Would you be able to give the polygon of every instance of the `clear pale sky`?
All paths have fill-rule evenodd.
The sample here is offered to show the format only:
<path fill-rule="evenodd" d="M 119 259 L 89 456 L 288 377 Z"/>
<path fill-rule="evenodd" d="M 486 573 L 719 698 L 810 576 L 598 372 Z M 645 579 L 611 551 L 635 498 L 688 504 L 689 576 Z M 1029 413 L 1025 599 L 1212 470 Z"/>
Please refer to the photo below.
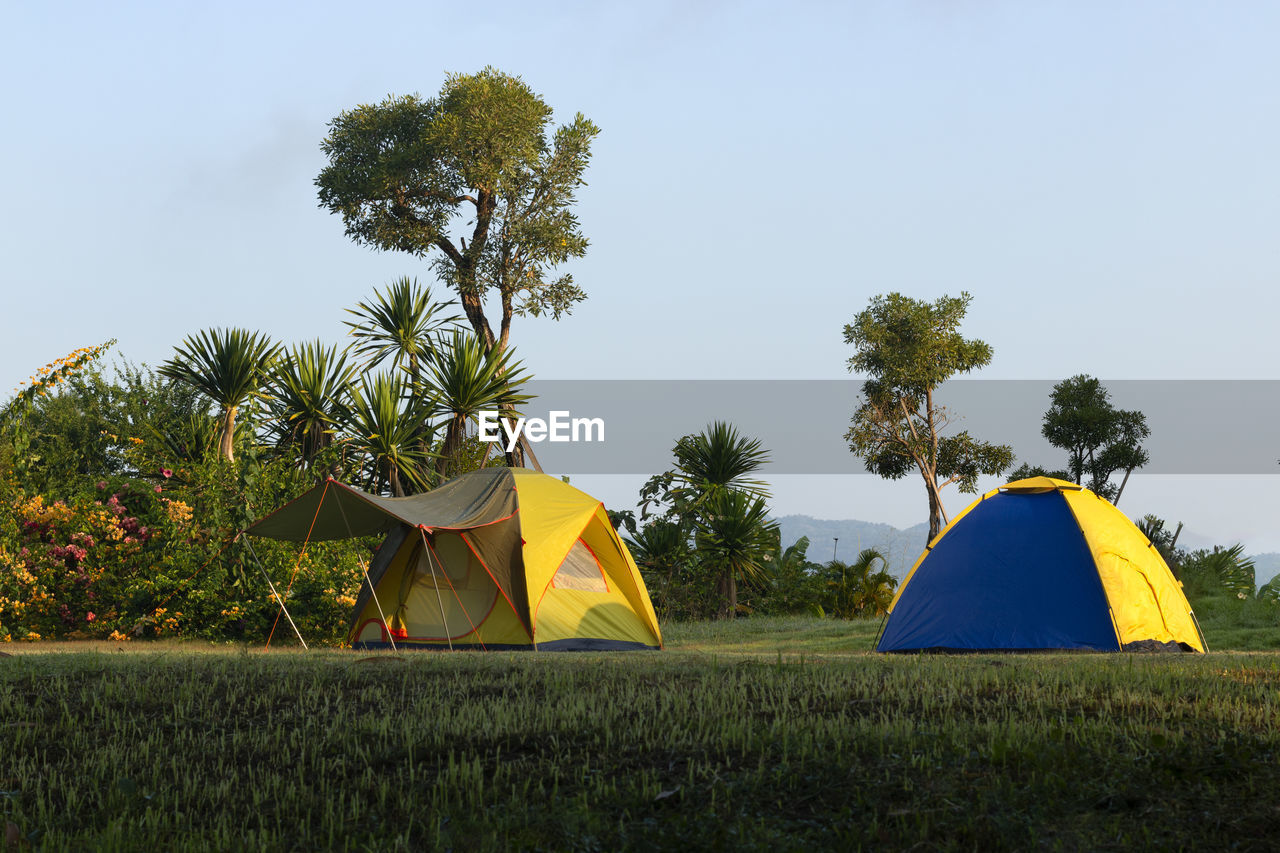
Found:
<path fill-rule="evenodd" d="M 996 357 L 982 378 L 1279 379 L 1280 182 L 1280 5 L 1257 2 L 887 2 L 780 3 L 382 4 L 5 4 L 0 54 L 7 117 L 0 138 L 0 252 L 6 321 L 0 344 L 0 379 L 6 390 L 67 351 L 115 337 L 123 357 L 155 366 L 187 335 L 211 325 L 257 328 L 282 341 L 342 338 L 344 309 L 399 275 L 431 280 L 426 261 L 357 247 L 343 236 L 341 221 L 318 208 L 314 186 L 327 122 L 342 110 L 396 93 L 435 94 L 447 73 L 493 66 L 521 76 L 566 120 L 580 110 L 602 127 L 578 210 L 591 250 L 569 268 L 590 298 L 566 320 L 517 320 L 512 341 L 538 378 L 843 378 L 842 326 L 876 294 L 896 290 L 924 299 L 966 290 L 975 296 L 964 331 L 993 345 Z M 1130 484 L 1123 509 L 1161 514 L 1205 535 L 1278 551 L 1276 477 L 1146 477 Z M 911 524 L 923 519 L 923 492 L 916 482 L 822 476 L 779 478 L 775 512 Z M 636 482 L 588 476 L 574 481 L 618 507 L 633 499 Z"/>

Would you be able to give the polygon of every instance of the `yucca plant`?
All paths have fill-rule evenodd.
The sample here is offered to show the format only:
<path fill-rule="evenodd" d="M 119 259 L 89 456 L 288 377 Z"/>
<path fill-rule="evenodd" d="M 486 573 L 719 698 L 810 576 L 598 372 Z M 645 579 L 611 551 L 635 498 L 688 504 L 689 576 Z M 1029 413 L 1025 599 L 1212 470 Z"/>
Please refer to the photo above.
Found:
<path fill-rule="evenodd" d="M 519 389 L 530 378 L 515 354 L 514 347 L 499 351 L 487 348 L 481 338 L 472 332 L 457 329 L 442 339 L 442 344 L 432 354 L 422 383 L 417 386 L 420 397 L 430 397 L 431 412 L 445 421 L 445 437 L 437 464 L 437 472 L 451 476 L 463 472 L 455 470 L 469 423 L 476 420 L 482 411 L 498 411 L 504 416 L 515 414 L 518 407 L 531 398 Z"/>
<path fill-rule="evenodd" d="M 294 347 L 281 358 L 270 375 L 267 405 L 270 419 L 268 429 L 277 447 L 294 453 L 299 467 L 308 467 L 318 454 L 333 443 L 335 427 L 343 421 L 350 390 L 358 369 L 347 362 L 347 353 L 332 345 L 326 348 L 319 340 Z"/>
<path fill-rule="evenodd" d="M 360 382 L 352 387 L 351 401 L 344 409 L 344 429 L 350 435 L 347 445 L 366 458 L 366 488 L 376 492 L 388 487 L 394 496 L 404 496 L 408 489 L 423 491 L 430 487 L 430 449 L 433 435 L 429 407 L 417 396 L 406 393 L 406 385 L 398 374 L 381 372 L 361 377 Z"/>
<path fill-rule="evenodd" d="M 767 484 L 753 476 L 769 460 L 769 453 L 762 446 L 760 441 L 742 436 L 732 424 L 716 420 L 700 433 L 680 438 L 673 449 L 676 465 L 673 470 L 652 477 L 641 490 L 641 513 L 647 516 L 651 504 L 666 504 L 668 516 L 680 518 L 687 527 L 701 510 L 701 505 L 716 493 L 730 489 L 742 491 L 763 498 L 769 498 Z"/>
<path fill-rule="evenodd" d="M 224 330 L 213 328 L 185 338 L 183 345 L 175 348 L 175 355 L 158 368 L 160 375 L 191 386 L 220 407 L 218 432 L 219 454 L 228 461 L 234 461 L 234 443 L 236 418 L 239 408 L 252 398 L 260 395 L 265 379 L 277 356 L 279 349 L 267 336 L 241 329 Z"/>
<path fill-rule="evenodd" d="M 375 290 L 375 298 L 346 311 L 357 319 L 353 321 L 344 321 L 355 341 L 355 354 L 366 358 L 366 366 L 391 358 L 391 367 L 405 367 L 414 382 L 419 379 L 422 362 L 429 358 L 437 345 L 438 333 L 461 320 L 461 315 L 445 313 L 457 302 L 451 300 L 442 302 L 433 300 L 431 289 L 403 276 L 389 285 L 382 291 Z"/>
<path fill-rule="evenodd" d="M 738 607 L 738 583 L 765 580 L 766 566 L 778 550 L 778 524 L 768 519 L 768 508 L 763 498 L 748 492 L 734 489 L 722 489 L 713 493 L 705 502 L 697 522 L 696 542 L 699 554 L 712 568 L 719 578 L 720 590 L 726 609 L 723 613 L 731 618 L 736 615 Z"/>

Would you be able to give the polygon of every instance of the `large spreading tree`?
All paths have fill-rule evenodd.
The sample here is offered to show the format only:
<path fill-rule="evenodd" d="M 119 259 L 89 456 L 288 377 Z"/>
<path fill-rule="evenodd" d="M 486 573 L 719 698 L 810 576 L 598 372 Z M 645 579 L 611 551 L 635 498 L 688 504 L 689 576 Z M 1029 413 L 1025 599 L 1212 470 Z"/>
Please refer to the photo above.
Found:
<path fill-rule="evenodd" d="M 422 256 L 435 255 L 434 268 L 441 279 L 457 292 L 467 319 L 488 348 L 505 349 L 513 316 L 549 314 L 557 319 L 586 297 L 570 275 L 555 273 L 560 264 L 585 254 L 588 245 L 572 208 L 599 128 L 581 114 L 551 132 L 551 108 L 519 78 L 488 67 L 477 74 L 450 74 L 437 97 L 390 96 L 378 104 L 357 106 L 332 119 L 322 149 L 329 161 L 316 180 L 322 207 L 342 216 L 347 235 L 364 245 Z M 496 334 L 486 312 L 486 296 L 496 295 L 501 314 Z"/>
<path fill-rule="evenodd" d="M 852 451 L 862 458 L 868 471 L 889 479 L 898 479 L 914 471 L 922 477 L 928 497 L 930 541 L 947 521 L 940 490 L 954 482 L 962 492 L 975 492 L 978 475 L 998 475 L 1012 463 L 1012 448 L 979 440 L 966 431 L 944 436 L 950 413 L 935 401 L 935 391 L 948 379 L 989 364 L 993 349 L 981 340 L 964 338 L 958 331 L 972 297 L 963 291 L 959 297 L 943 297 L 928 303 L 896 293 L 878 296 L 844 328 L 844 341 L 856 348 L 848 363 L 849 371 L 864 374 L 863 399 L 845 436 Z"/>

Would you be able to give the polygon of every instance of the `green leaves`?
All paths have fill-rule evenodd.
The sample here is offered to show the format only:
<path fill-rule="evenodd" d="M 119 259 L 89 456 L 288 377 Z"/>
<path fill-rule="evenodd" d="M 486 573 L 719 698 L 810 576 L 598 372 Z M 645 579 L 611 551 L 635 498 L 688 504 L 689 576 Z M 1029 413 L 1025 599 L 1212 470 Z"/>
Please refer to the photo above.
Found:
<path fill-rule="evenodd" d="M 964 432 L 949 437 L 942 433 L 950 418 L 948 411 L 934 402 L 934 390 L 951 377 L 985 366 L 992 358 L 992 348 L 983 341 L 964 338 L 958 330 L 973 297 L 963 291 L 959 297 L 943 296 L 931 304 L 896 293 L 877 297 L 844 328 L 844 341 L 855 346 L 855 354 L 847 360 L 848 370 L 866 375 L 862 401 L 845 436 L 852 452 L 862 458 L 868 470 L 888 479 L 898 479 L 916 470 L 924 478 L 929 499 L 930 539 L 940 531 L 944 514 L 940 489 L 955 481 L 962 492 L 975 492 L 978 475 L 1000 473 L 1012 463 L 1012 448 L 979 440 Z"/>
<path fill-rule="evenodd" d="M 279 349 L 268 337 L 241 329 L 224 330 L 213 328 L 185 338 L 183 345 L 175 348 L 175 355 L 158 369 L 159 374 L 191 387 L 222 408 L 220 431 L 220 454 L 230 462 L 234 457 L 233 442 L 237 409 L 251 398 L 259 395 L 266 376 L 277 356 Z"/>
<path fill-rule="evenodd" d="M 571 209 L 590 158 L 590 144 L 600 129 L 580 114 L 548 138 L 551 109 L 523 80 L 489 67 L 476 74 L 451 74 L 436 97 L 390 96 L 378 105 L 362 105 L 336 116 L 321 147 L 330 161 L 316 179 L 321 206 L 342 217 L 347 235 L 362 244 L 421 257 L 439 251 L 432 266 L 441 280 L 459 294 L 473 329 L 490 345 L 505 346 L 514 314 L 562 316 L 586 296 L 568 275 L 554 275 L 557 266 L 585 254 L 588 244 Z M 503 318 L 496 337 L 485 314 L 484 297 L 496 290 Z"/>
<path fill-rule="evenodd" d="M 885 557 L 877 549 L 862 549 L 852 565 L 834 559 L 820 570 L 826 582 L 825 609 L 838 618 L 872 617 L 883 615 L 892 602 L 897 581 L 887 570 Z"/>
<path fill-rule="evenodd" d="M 1109 392 L 1098 379 L 1081 374 L 1056 384 L 1051 395 L 1051 406 L 1044 416 L 1042 434 L 1054 446 L 1068 451 L 1067 471 L 1070 479 L 1113 501 L 1118 500 L 1120 488 L 1108 481 L 1118 471 L 1130 472 L 1145 465 L 1150 458 L 1141 443 L 1151 434 L 1141 411 L 1118 410 L 1111 404 Z"/>
<path fill-rule="evenodd" d="M 778 548 L 777 526 L 768 519 L 766 483 L 752 476 L 768 461 L 769 454 L 757 439 L 744 438 L 733 425 L 716 420 L 701 433 L 680 438 L 673 449 L 677 468 L 650 478 L 641 491 L 642 518 L 653 504 L 666 504 L 665 517 L 649 524 L 658 526 L 652 536 L 662 535 L 662 554 L 675 555 L 669 538 L 679 536 L 686 544 L 692 539 L 698 548 L 691 558 L 699 564 L 691 573 L 707 570 L 720 584 L 719 594 L 723 603 L 722 615 L 733 615 L 737 609 L 737 582 L 763 580 L 765 563 L 771 560 Z M 645 539 L 641 544 L 649 552 L 656 544 Z M 671 587 L 669 574 L 664 585 Z"/>
<path fill-rule="evenodd" d="M 854 345 L 857 353 L 848 360 L 849 371 L 868 375 L 868 396 L 882 394 L 918 399 L 957 373 L 966 373 L 989 364 L 992 356 L 991 346 L 979 340 L 967 340 L 960 335 L 959 327 L 973 298 L 965 291 L 958 297 L 943 296 L 932 303 L 919 301 L 895 292 L 873 298 L 869 307 L 857 315 L 853 323 L 844 327 L 844 343 Z"/>
<path fill-rule="evenodd" d="M 268 398 L 269 432 L 278 448 L 292 448 L 299 465 L 306 466 L 333 441 L 333 432 L 343 421 L 350 394 L 350 387 L 357 373 L 357 366 L 348 364 L 346 351 L 338 351 L 336 345 L 325 346 L 318 340 L 293 348 L 281 358 L 270 376 Z"/>
<path fill-rule="evenodd" d="M 512 349 L 487 348 L 478 335 L 456 329 L 432 352 L 424 377 L 424 382 L 415 388 L 416 392 L 430 399 L 429 405 L 433 414 L 444 418 L 447 425 L 437 471 L 445 475 L 456 474 L 468 424 L 476 419 L 481 411 L 491 411 L 515 414 L 518 407 L 531 398 L 519 388 L 530 378 Z"/>
<path fill-rule="evenodd" d="M 765 574 L 765 567 L 778 545 L 778 525 L 768 518 L 768 508 L 763 498 L 741 490 L 729 489 L 714 492 L 708 499 L 700 516 L 696 536 L 697 547 L 704 557 L 723 572 L 745 581 L 763 580 Z"/>
<path fill-rule="evenodd" d="M 348 446 L 368 460 L 364 475 L 366 485 L 378 491 L 387 486 L 395 496 L 404 496 L 409 488 L 423 492 L 430 487 L 429 467 L 433 428 L 429 420 L 430 408 L 421 397 L 407 393 L 408 389 L 398 373 L 379 372 L 371 375 L 364 375 L 352 390 L 351 401 L 346 410 L 346 425 L 349 435 Z"/>
<path fill-rule="evenodd" d="M 460 315 L 445 315 L 446 310 L 458 303 L 453 301 L 439 302 L 433 300 L 430 287 L 422 287 L 408 277 L 403 277 L 388 285 L 384 291 L 375 291 L 375 298 L 367 302 L 360 302 L 355 309 L 346 309 L 357 321 L 345 321 L 355 342 L 355 354 L 368 357 L 375 363 L 390 358 L 393 367 L 407 366 L 411 375 L 417 379 L 420 362 L 434 353 L 436 334 L 463 319 Z"/>

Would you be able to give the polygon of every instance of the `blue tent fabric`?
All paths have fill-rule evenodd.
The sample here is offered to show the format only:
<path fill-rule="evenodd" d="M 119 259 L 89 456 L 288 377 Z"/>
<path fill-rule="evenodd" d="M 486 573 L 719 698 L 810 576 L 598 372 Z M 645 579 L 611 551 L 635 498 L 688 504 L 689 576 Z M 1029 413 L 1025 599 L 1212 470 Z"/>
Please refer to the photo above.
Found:
<path fill-rule="evenodd" d="M 877 651 L 1070 649 L 1116 651 L 1120 646 L 1104 590 L 1082 532 L 1063 496 L 1056 491 L 1038 494 L 1002 494 L 977 504 L 962 520 L 940 537 L 905 586 L 877 646 Z"/>

